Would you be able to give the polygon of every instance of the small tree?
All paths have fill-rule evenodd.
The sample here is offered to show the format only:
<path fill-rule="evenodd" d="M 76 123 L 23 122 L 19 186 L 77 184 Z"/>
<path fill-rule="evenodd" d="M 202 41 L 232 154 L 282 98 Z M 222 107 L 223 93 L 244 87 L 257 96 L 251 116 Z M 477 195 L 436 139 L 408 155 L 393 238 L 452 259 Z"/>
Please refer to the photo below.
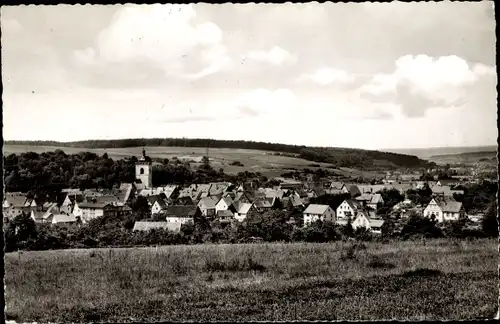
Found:
<path fill-rule="evenodd" d="M 498 225 L 498 219 L 497 202 L 495 199 L 490 205 L 487 210 L 482 221 L 482 229 L 484 234 L 489 237 L 498 237 L 499 233 Z"/>

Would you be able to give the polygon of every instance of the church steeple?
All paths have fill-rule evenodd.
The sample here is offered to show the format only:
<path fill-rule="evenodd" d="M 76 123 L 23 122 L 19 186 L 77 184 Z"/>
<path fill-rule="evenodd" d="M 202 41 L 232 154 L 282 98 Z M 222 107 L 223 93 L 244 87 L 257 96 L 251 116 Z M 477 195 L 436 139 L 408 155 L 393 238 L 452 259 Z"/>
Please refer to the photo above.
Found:
<path fill-rule="evenodd" d="M 151 188 L 152 186 L 152 163 L 147 158 L 145 149 L 143 148 L 142 152 L 142 156 L 141 156 L 136 164 L 136 179 L 141 181 L 141 182 L 145 187 L 146 188 Z"/>

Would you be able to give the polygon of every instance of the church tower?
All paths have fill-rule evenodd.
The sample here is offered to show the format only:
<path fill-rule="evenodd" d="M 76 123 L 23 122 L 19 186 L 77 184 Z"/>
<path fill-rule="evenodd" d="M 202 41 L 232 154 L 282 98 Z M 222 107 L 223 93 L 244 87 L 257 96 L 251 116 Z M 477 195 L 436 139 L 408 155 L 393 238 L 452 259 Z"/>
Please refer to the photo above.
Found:
<path fill-rule="evenodd" d="M 143 184 L 144 188 L 152 188 L 152 163 L 147 160 L 145 150 L 143 149 L 142 153 L 142 157 L 140 158 L 136 164 L 135 175 L 136 173 L 136 178 L 137 180 L 141 180 L 142 185 Z"/>

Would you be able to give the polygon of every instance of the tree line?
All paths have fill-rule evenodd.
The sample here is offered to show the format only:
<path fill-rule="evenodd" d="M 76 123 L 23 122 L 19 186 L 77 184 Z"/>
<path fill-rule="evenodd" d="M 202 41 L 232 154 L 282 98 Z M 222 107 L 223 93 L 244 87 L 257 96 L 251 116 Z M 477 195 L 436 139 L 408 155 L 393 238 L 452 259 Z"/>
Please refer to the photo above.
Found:
<path fill-rule="evenodd" d="M 180 232 L 176 233 L 161 229 L 154 229 L 147 231 L 132 231 L 134 222 L 145 217 L 137 213 L 126 216 L 105 216 L 91 220 L 88 224 L 72 226 L 50 226 L 50 224 L 37 224 L 26 214 L 22 214 L 5 224 L 5 251 L 10 252 L 18 250 L 48 250 L 53 249 L 168 245 L 179 244 L 230 243 L 242 243 L 253 242 L 256 238 L 266 242 L 314 242 L 321 243 L 341 240 L 354 239 L 360 241 L 383 240 L 403 240 L 425 238 L 474 238 L 498 236 L 496 201 L 490 205 L 483 222 L 481 230 L 467 229 L 464 222 L 455 222 L 439 225 L 433 220 L 415 214 L 404 220 L 400 231 L 395 231 L 393 223 L 389 220 L 384 223 L 381 235 L 374 235 L 362 228 L 354 229 L 350 223 L 341 226 L 328 221 L 317 221 L 305 227 L 290 222 L 290 217 L 300 213 L 275 210 L 258 214 L 240 223 L 222 224 L 216 220 L 209 221 L 203 217 L 194 224 L 182 225 Z"/>
<path fill-rule="evenodd" d="M 6 141 L 5 144 L 18 145 L 45 146 L 73 147 L 82 148 L 122 148 L 142 146 L 160 146 L 193 147 L 228 148 L 241 149 L 248 149 L 287 153 L 311 161 L 329 163 L 339 167 L 373 167 L 383 161 L 389 166 L 404 167 L 410 168 L 429 167 L 435 164 L 422 160 L 415 156 L 402 154 L 369 150 L 346 148 L 324 147 L 313 147 L 263 142 L 235 140 L 193 139 L 181 138 L 151 138 L 147 139 L 142 138 L 136 139 L 96 140 L 77 141 L 73 142 L 39 141 Z"/>

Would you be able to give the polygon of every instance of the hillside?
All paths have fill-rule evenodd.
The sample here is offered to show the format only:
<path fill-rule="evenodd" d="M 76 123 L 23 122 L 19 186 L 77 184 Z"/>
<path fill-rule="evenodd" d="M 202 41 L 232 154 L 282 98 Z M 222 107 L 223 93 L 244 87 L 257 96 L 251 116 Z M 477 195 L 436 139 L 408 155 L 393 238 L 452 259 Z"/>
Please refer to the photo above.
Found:
<path fill-rule="evenodd" d="M 452 164 L 455 163 L 467 164 L 476 163 L 497 163 L 497 151 L 481 151 L 479 152 L 468 152 L 457 154 L 453 154 L 437 155 L 429 157 L 430 161 L 441 164 L 446 163 Z"/>
<path fill-rule="evenodd" d="M 402 154 L 406 154 L 418 156 L 419 158 L 429 160 L 432 156 L 433 158 L 447 155 L 447 156 L 464 154 L 473 153 L 497 152 L 497 148 L 496 144 L 491 146 L 482 146 L 460 147 L 442 147 L 428 148 L 390 149 L 383 150 L 385 151 Z"/>
<path fill-rule="evenodd" d="M 291 156 L 279 155 L 275 152 L 257 150 L 214 148 L 210 148 L 209 153 L 211 163 L 214 169 L 222 168 L 226 174 L 235 174 L 246 171 L 251 172 L 259 172 L 268 177 L 279 176 L 284 172 L 308 168 L 312 170 L 316 170 L 320 168 L 326 169 L 342 177 L 365 177 L 369 178 L 382 177 L 382 173 L 377 173 L 346 168 L 338 168 L 334 169 L 331 164 L 325 163 L 314 163 L 304 159 Z M 111 158 L 115 160 L 123 159 L 133 156 L 139 157 L 142 153 L 143 146 L 123 148 L 84 148 L 56 146 L 47 146 L 17 145 L 5 144 L 3 149 L 5 157 L 11 154 L 18 154 L 29 152 L 34 152 L 40 154 L 46 152 L 52 152 L 58 149 L 62 149 L 67 154 L 77 154 L 82 151 L 87 151 L 102 156 L 105 152 Z M 202 156 L 206 154 L 206 148 L 147 146 L 147 155 L 154 160 L 166 158 L 170 160 L 174 158 L 184 161 L 191 161 L 191 165 L 195 167 L 199 165 L 201 160 Z M 242 165 L 232 165 L 236 161 L 240 162 Z"/>
<path fill-rule="evenodd" d="M 368 150 L 345 148 L 321 147 L 312 147 L 261 142 L 245 141 L 237 141 L 202 139 L 182 139 L 168 138 L 164 139 L 156 138 L 151 139 L 130 139 L 108 140 L 92 140 L 72 142 L 38 141 L 6 141 L 3 145 L 20 145 L 32 147 L 43 146 L 90 149 L 111 149 L 137 147 L 160 147 L 209 148 L 256 150 L 280 153 L 285 153 L 294 157 L 311 161 L 332 164 L 337 167 L 374 168 L 374 169 L 403 167 L 401 168 L 412 168 L 427 167 L 430 162 L 422 160 L 415 156 L 395 153 Z"/>

